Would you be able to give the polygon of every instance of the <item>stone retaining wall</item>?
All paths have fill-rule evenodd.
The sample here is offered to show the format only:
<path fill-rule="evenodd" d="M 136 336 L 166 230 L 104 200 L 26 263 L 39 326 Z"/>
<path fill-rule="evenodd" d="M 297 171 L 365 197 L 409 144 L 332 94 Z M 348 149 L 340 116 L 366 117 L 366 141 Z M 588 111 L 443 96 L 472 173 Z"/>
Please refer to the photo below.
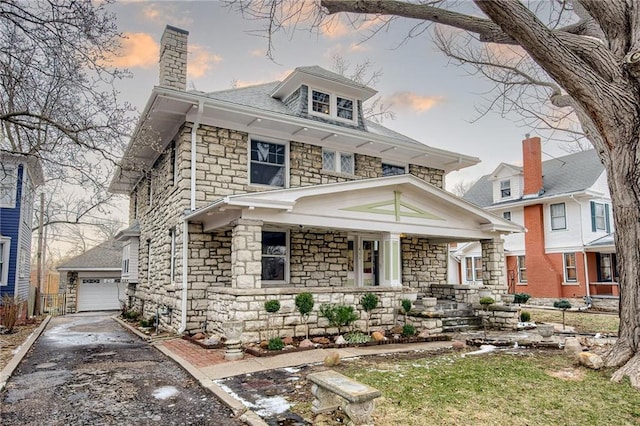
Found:
<path fill-rule="evenodd" d="M 310 290 L 303 288 L 267 288 L 246 290 L 230 288 L 211 289 L 208 295 L 207 331 L 222 332 L 221 323 L 230 320 L 242 320 L 245 324 L 242 341 L 247 342 L 264 339 L 268 320 L 271 328 L 277 330 L 277 336 L 305 336 L 305 325 L 295 307 L 295 298 L 298 294 Z M 321 304 L 343 304 L 353 306 L 360 317 L 353 326 L 354 329 L 365 330 L 365 317 L 360 304 L 361 297 L 368 292 L 376 294 L 381 302 L 372 313 L 370 321 L 370 328 L 387 329 L 395 326 L 402 298 L 416 299 L 417 294 L 413 289 L 384 287 L 346 288 L 337 289 L 329 287 L 312 289 L 315 303 L 308 321 L 310 335 L 338 334 L 338 329 L 329 326 L 327 320 L 319 314 Z M 281 305 L 280 311 L 270 316 L 263 307 L 266 300 L 278 300 Z"/>
<path fill-rule="evenodd" d="M 487 326 L 491 329 L 508 330 L 516 330 L 520 315 L 521 308 L 517 305 L 504 305 L 494 304 L 496 305 L 491 305 L 485 310 L 479 305 L 473 307 L 476 314 L 488 322 Z"/>

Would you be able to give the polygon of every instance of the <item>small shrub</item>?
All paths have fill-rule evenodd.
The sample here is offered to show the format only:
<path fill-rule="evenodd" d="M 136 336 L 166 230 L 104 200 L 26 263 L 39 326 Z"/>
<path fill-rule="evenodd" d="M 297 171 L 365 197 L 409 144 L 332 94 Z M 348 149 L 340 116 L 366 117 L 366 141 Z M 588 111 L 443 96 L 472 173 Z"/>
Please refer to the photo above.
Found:
<path fill-rule="evenodd" d="M 529 322 L 531 318 L 531 317 L 530 313 L 526 311 L 522 311 L 520 315 L 520 322 Z"/>
<path fill-rule="evenodd" d="M 4 295 L 2 298 L 2 306 L 0 307 L 2 316 L 2 324 L 6 329 L 8 333 L 12 332 L 15 325 L 17 321 L 18 316 L 19 304 L 15 299 L 15 298 L 9 295 Z"/>
<path fill-rule="evenodd" d="M 367 334 L 369 331 L 370 312 L 375 309 L 378 305 L 379 301 L 378 297 L 372 293 L 365 293 L 362 297 L 360 301 L 364 311 L 367 313 L 366 318 L 366 328 Z"/>
<path fill-rule="evenodd" d="M 410 324 L 404 324 L 402 328 L 402 336 L 405 337 L 409 337 L 414 336 L 417 332 L 415 326 L 414 326 Z"/>
<path fill-rule="evenodd" d="M 136 321 L 140 317 L 140 313 L 138 311 L 132 310 L 127 310 L 123 315 L 124 319 Z"/>
<path fill-rule="evenodd" d="M 491 297 L 482 297 L 479 302 L 482 306 L 486 307 L 487 306 L 495 303 L 495 300 Z"/>
<path fill-rule="evenodd" d="M 405 314 L 410 312 L 412 308 L 412 301 L 409 299 L 404 299 L 401 301 L 401 305 L 403 310 Z"/>
<path fill-rule="evenodd" d="M 358 344 L 367 343 L 371 341 L 371 337 L 369 335 L 359 332 L 351 332 L 353 333 L 348 333 L 344 336 L 346 341 L 351 344 Z"/>
<path fill-rule="evenodd" d="M 309 331 L 308 322 L 309 315 L 313 308 L 314 304 L 314 300 L 312 294 L 308 292 L 298 294 L 295 298 L 295 305 L 300 314 L 302 320 L 304 321 L 305 325 L 306 338 L 308 339 L 309 335 Z"/>
<path fill-rule="evenodd" d="M 268 340 L 268 349 L 271 350 L 281 350 L 285 347 L 283 340 L 279 337 L 274 337 Z"/>
<path fill-rule="evenodd" d="M 526 304 L 527 302 L 531 297 L 532 296 L 526 293 L 515 293 L 514 296 L 514 303 L 522 304 Z"/>
<path fill-rule="evenodd" d="M 358 318 L 353 306 L 330 304 L 323 304 L 320 308 L 320 312 L 328 321 L 330 326 L 336 327 L 338 330 L 339 335 L 342 327 L 348 326 Z"/>
<path fill-rule="evenodd" d="M 560 300 L 554 301 L 554 305 L 552 305 L 556 308 L 564 310 L 569 309 L 572 307 L 571 303 L 567 300 L 564 299 Z"/>
<path fill-rule="evenodd" d="M 275 313 L 279 311 L 281 306 L 279 301 L 274 299 L 270 300 L 265 301 L 264 305 L 265 309 L 268 313 Z"/>

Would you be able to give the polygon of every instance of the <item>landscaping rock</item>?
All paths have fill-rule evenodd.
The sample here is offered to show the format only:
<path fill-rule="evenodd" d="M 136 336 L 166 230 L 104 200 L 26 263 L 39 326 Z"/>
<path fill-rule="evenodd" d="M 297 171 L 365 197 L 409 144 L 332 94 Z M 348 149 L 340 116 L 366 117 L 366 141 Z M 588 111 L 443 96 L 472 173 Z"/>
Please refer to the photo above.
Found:
<path fill-rule="evenodd" d="M 313 344 L 314 343 L 317 343 L 322 345 L 326 345 L 330 343 L 330 341 L 328 338 L 324 337 L 316 337 L 312 339 Z"/>
<path fill-rule="evenodd" d="M 334 343 L 338 345 L 344 345 L 348 343 L 342 335 L 339 335 L 335 340 L 335 342 Z"/>
<path fill-rule="evenodd" d="M 299 343 L 299 348 L 303 348 L 314 347 L 314 343 L 310 340 L 309 339 L 305 339 Z"/>
<path fill-rule="evenodd" d="M 461 350 L 465 348 L 466 347 L 466 343 L 464 341 L 454 340 L 453 342 L 452 340 L 452 345 L 453 349 L 457 350 Z"/>
<path fill-rule="evenodd" d="M 199 332 L 200 333 L 196 333 L 193 337 L 193 339 L 198 340 L 206 339 L 204 338 L 206 337 L 203 333 Z"/>
<path fill-rule="evenodd" d="M 260 342 L 260 348 L 263 349 L 267 349 L 268 347 L 268 341 L 266 340 L 264 340 Z"/>
<path fill-rule="evenodd" d="M 293 338 L 289 336 L 285 336 L 287 337 L 283 337 L 282 340 L 285 345 L 292 345 L 293 343 Z"/>
<path fill-rule="evenodd" d="M 418 335 L 418 337 L 423 338 L 429 337 L 431 335 L 431 331 L 428 329 L 423 329 Z"/>
<path fill-rule="evenodd" d="M 583 350 L 582 346 L 576 337 L 569 337 L 565 339 L 564 353 L 570 356 L 577 357 Z"/>
<path fill-rule="evenodd" d="M 578 354 L 578 358 L 581 364 L 587 367 L 595 370 L 599 370 L 604 366 L 604 362 L 600 356 L 596 354 L 589 352 L 581 352 Z"/>
<path fill-rule="evenodd" d="M 338 353 L 336 352 L 332 352 L 324 358 L 324 365 L 327 367 L 332 367 L 337 366 L 340 362 L 340 357 Z"/>
<path fill-rule="evenodd" d="M 381 341 L 385 340 L 385 336 L 381 333 L 377 331 L 375 332 L 373 332 L 371 337 L 376 341 Z"/>
<path fill-rule="evenodd" d="M 396 326 L 391 329 L 391 334 L 398 334 L 398 335 L 402 334 L 402 330 L 403 330 L 401 326 Z"/>

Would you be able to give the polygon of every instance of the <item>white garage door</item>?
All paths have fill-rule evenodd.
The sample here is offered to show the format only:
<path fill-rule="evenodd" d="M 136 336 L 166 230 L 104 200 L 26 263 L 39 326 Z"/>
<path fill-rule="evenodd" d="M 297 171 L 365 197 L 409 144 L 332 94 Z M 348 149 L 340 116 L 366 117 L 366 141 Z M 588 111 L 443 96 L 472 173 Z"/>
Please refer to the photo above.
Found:
<path fill-rule="evenodd" d="M 78 311 L 91 311 L 116 310 L 120 310 L 120 299 L 124 300 L 125 294 L 125 284 L 119 283 L 120 279 L 108 278 L 99 278 L 89 279 L 81 279 L 78 294 Z"/>

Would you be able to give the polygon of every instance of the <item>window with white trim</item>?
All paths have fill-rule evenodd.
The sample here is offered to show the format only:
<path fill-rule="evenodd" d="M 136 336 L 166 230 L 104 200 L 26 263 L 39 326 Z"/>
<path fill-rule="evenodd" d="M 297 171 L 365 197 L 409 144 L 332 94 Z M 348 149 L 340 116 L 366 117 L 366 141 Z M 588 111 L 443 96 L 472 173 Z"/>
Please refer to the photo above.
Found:
<path fill-rule="evenodd" d="M 130 246 L 131 245 L 127 244 L 123 246 L 123 254 L 122 267 L 122 271 L 123 275 L 128 275 L 129 271 L 130 259 Z"/>
<path fill-rule="evenodd" d="M 525 256 L 517 256 L 518 278 L 518 282 L 521 283 L 526 283 L 527 281 L 526 268 L 526 261 Z"/>
<path fill-rule="evenodd" d="M 152 263 L 151 258 L 151 240 L 147 239 L 146 243 L 147 255 L 147 280 L 150 281 L 151 275 L 151 267 Z"/>
<path fill-rule="evenodd" d="M 354 174 L 354 154 L 350 153 L 344 153 L 327 149 L 323 149 L 322 155 L 323 161 L 323 170 L 331 171 L 348 174 Z"/>
<path fill-rule="evenodd" d="M 263 141 L 256 139 L 252 139 L 250 143 L 250 183 L 255 184 L 281 187 L 285 187 L 286 182 L 287 160 L 286 162 L 287 150 L 286 145 L 277 143 Z"/>
<path fill-rule="evenodd" d="M 466 281 L 471 282 L 482 281 L 482 258 L 478 256 L 471 257 L 466 257 L 465 261 Z"/>
<path fill-rule="evenodd" d="M 17 168 L 13 165 L 4 164 L 0 166 L 0 207 L 7 208 L 15 208 L 17 192 Z"/>
<path fill-rule="evenodd" d="M 8 277 L 9 261 L 11 238 L 1 237 L 0 240 L 0 286 L 8 286 Z"/>
<path fill-rule="evenodd" d="M 616 253 L 596 253 L 596 257 L 598 282 L 617 282 L 618 280 L 617 264 Z"/>
<path fill-rule="evenodd" d="M 577 274 L 576 257 L 575 253 L 564 253 L 564 272 L 565 282 L 577 282 Z"/>
<path fill-rule="evenodd" d="M 356 104 L 356 100 L 351 98 L 346 97 L 326 92 L 319 90 L 311 89 L 309 99 L 309 110 L 310 114 L 320 116 L 351 122 L 355 122 L 357 117 Z"/>
<path fill-rule="evenodd" d="M 288 236 L 286 231 L 262 231 L 262 274 L 261 276 L 263 283 L 269 284 L 269 282 L 274 283 L 284 283 L 287 279 Z"/>
<path fill-rule="evenodd" d="M 171 242 L 170 251 L 170 281 L 171 283 L 175 282 L 176 258 L 176 229 L 172 228 L 170 231 Z"/>
<path fill-rule="evenodd" d="M 559 230 L 566 229 L 566 216 L 565 203 L 560 203 L 556 204 L 550 204 L 550 212 L 551 230 Z"/>
<path fill-rule="evenodd" d="M 591 201 L 590 203 L 591 211 L 591 216 L 592 232 L 603 231 L 610 232 L 610 222 L 608 205 L 603 203 L 599 203 Z"/>
<path fill-rule="evenodd" d="M 506 198 L 511 197 L 511 184 L 510 186 L 511 181 L 509 179 L 500 181 L 500 188 L 501 198 Z"/>
<path fill-rule="evenodd" d="M 506 211 L 504 212 L 503 213 L 503 218 L 507 220 L 511 221 L 511 213 L 510 211 Z"/>
<path fill-rule="evenodd" d="M 406 174 L 406 167 L 387 163 L 382 162 L 382 176 L 390 176 L 401 175 Z"/>

